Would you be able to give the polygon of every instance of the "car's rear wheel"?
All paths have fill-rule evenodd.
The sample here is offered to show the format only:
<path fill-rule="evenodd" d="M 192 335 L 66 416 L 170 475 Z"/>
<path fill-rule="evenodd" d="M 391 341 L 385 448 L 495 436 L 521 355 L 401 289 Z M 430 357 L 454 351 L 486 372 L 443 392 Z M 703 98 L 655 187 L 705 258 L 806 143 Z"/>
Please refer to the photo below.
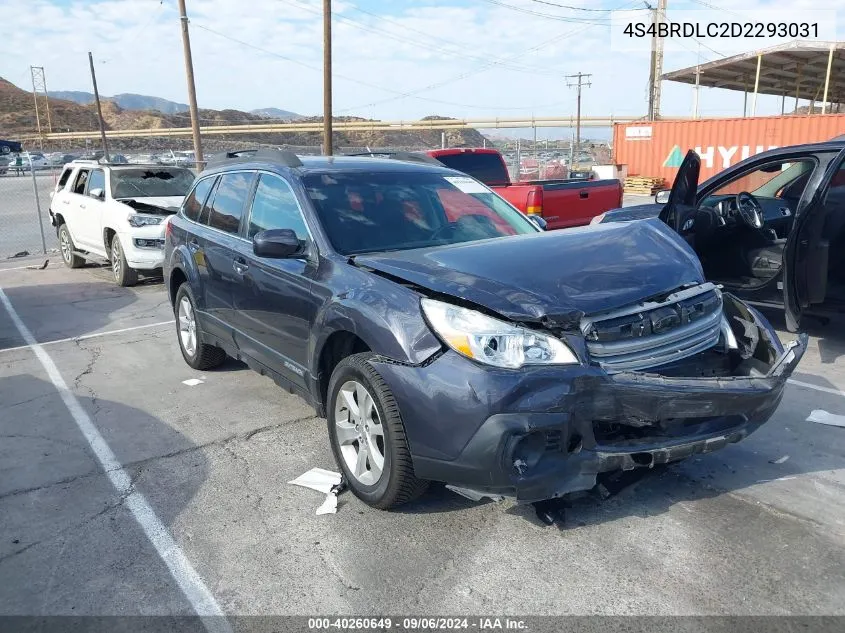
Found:
<path fill-rule="evenodd" d="M 78 268 L 84 265 L 85 259 L 75 254 L 75 246 L 66 224 L 63 224 L 59 227 L 58 234 L 62 258 L 66 266 L 70 268 Z"/>
<path fill-rule="evenodd" d="M 129 266 L 126 259 L 117 234 L 112 237 L 111 248 L 111 266 L 114 278 L 118 285 L 124 287 L 134 286 L 138 280 L 138 275 L 137 271 Z"/>
<path fill-rule="evenodd" d="M 177 335 L 181 352 L 186 363 L 191 367 L 198 370 L 212 369 L 223 363 L 226 358 L 226 353 L 219 347 L 203 343 L 201 327 L 196 317 L 195 301 L 187 282 L 181 285 L 176 293 L 175 308 Z"/>
<path fill-rule="evenodd" d="M 352 492 L 370 506 L 381 509 L 388 509 L 410 501 L 417 497 L 426 489 L 428 482 L 417 478 L 414 474 L 410 452 L 398 405 L 390 389 L 370 362 L 374 354 L 367 352 L 350 356 L 341 361 L 333 371 L 328 390 L 327 422 L 329 435 L 335 460 L 343 472 Z"/>

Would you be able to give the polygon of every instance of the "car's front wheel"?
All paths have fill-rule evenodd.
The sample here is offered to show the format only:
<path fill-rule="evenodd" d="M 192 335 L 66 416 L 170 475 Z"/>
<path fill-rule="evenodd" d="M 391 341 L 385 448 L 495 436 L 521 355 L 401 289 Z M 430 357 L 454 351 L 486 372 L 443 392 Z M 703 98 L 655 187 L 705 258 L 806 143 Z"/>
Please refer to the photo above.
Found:
<path fill-rule="evenodd" d="M 111 266 L 114 278 L 117 284 L 124 287 L 134 286 L 138 280 L 138 275 L 137 271 L 129 266 L 117 234 L 112 237 L 111 248 Z"/>
<path fill-rule="evenodd" d="M 328 392 L 327 417 L 328 431 L 335 459 L 342 470 L 352 492 L 370 506 L 381 509 L 388 509 L 405 503 L 419 496 L 427 486 L 427 481 L 416 478 L 399 408 L 389 387 L 369 361 L 375 356 L 371 352 L 351 355 L 340 362 L 332 373 Z"/>
<path fill-rule="evenodd" d="M 226 354 L 221 348 L 211 345 L 202 343 L 202 331 L 196 315 L 195 301 L 187 282 L 181 285 L 177 292 L 175 303 L 175 310 L 177 334 L 181 352 L 186 363 L 191 367 L 198 370 L 211 369 L 220 365 L 226 358 Z"/>

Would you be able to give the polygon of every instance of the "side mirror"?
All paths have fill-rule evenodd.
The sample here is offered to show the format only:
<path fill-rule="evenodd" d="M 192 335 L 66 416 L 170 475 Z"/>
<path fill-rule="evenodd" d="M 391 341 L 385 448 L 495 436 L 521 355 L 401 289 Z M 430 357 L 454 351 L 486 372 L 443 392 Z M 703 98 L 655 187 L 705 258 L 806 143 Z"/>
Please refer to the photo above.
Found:
<path fill-rule="evenodd" d="M 294 257 L 302 254 L 303 250 L 303 242 L 298 238 L 293 230 L 289 229 L 270 229 L 257 233 L 253 238 L 253 250 L 255 255 L 262 257 L 281 259 Z"/>
<path fill-rule="evenodd" d="M 664 204 L 668 203 L 671 190 L 661 190 L 656 194 L 655 199 L 655 203 L 660 204 Z"/>
<path fill-rule="evenodd" d="M 100 188 L 96 188 L 89 191 L 89 196 L 96 198 L 101 200 L 105 198 L 105 193 L 104 189 Z"/>
<path fill-rule="evenodd" d="M 530 221 L 541 230 L 545 231 L 547 227 L 547 221 L 540 216 L 536 215 L 527 215 L 528 220 Z"/>

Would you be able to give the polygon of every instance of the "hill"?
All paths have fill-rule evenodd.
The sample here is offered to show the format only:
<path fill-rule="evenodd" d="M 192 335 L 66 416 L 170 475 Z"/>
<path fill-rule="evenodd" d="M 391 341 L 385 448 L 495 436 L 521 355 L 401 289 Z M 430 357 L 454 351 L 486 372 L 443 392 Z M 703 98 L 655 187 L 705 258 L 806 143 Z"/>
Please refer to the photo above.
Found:
<path fill-rule="evenodd" d="M 187 104 L 180 103 L 157 97 L 130 93 L 123 93 L 109 97 L 101 96 L 101 100 L 109 100 L 126 110 L 155 110 L 167 114 L 172 114 L 186 112 L 190 109 Z M 94 94 L 82 91 L 48 91 L 48 96 L 58 99 L 71 101 L 81 105 L 94 104 Z"/>
<path fill-rule="evenodd" d="M 293 112 L 272 107 L 249 111 L 251 113 L 263 117 L 273 119 L 277 119 L 287 121 L 296 121 L 304 118 L 304 116 Z"/>
<path fill-rule="evenodd" d="M 161 129 L 161 136 L 111 139 L 110 146 L 114 151 L 159 151 L 165 149 L 190 149 L 192 145 L 190 137 L 173 137 L 168 135 L 168 128 L 184 128 L 191 124 L 187 113 L 166 114 L 155 110 L 129 110 L 110 100 L 104 100 L 102 104 L 106 129 Z M 436 129 L 409 131 L 398 130 L 349 132 L 335 132 L 334 143 L 339 148 L 391 148 L 416 149 L 440 147 L 442 130 Z M 17 136 L 30 136 L 37 130 L 32 94 L 0 78 L 0 137 L 13 139 Z M 282 145 L 305 148 L 319 148 L 322 140 L 321 132 L 257 133 L 246 135 L 205 135 L 202 144 L 210 151 L 253 147 L 257 144 Z M 49 98 L 52 127 L 53 131 L 91 131 L 99 128 L 94 104 L 85 105 L 69 100 Z M 267 123 L 267 117 L 237 110 L 221 110 L 199 109 L 199 117 L 203 126 L 249 123 Z M 446 133 L 447 145 L 461 147 L 482 146 L 485 138 L 474 129 L 460 130 L 448 129 Z M 366 121 L 357 117 L 337 117 L 336 121 Z M 322 122 L 321 117 L 301 117 L 303 122 Z M 434 115 L 428 119 L 443 119 Z M 72 149 L 66 145 L 60 149 Z"/>

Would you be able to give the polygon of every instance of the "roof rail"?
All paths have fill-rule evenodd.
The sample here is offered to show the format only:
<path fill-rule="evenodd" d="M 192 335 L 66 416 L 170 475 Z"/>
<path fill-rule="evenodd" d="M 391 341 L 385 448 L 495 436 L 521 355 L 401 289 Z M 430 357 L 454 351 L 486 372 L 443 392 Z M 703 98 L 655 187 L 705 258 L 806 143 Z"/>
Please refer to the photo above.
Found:
<path fill-rule="evenodd" d="M 98 165 L 103 164 L 98 161 L 99 160 L 93 159 L 75 159 L 70 162 L 76 164 Z"/>
<path fill-rule="evenodd" d="M 440 166 L 445 166 L 439 160 L 424 153 L 403 151 L 372 151 L 368 152 L 347 154 L 350 156 L 357 156 L 380 157 L 408 162 L 413 162 L 430 164 Z"/>
<path fill-rule="evenodd" d="M 250 162 L 260 160 L 266 160 L 279 163 L 292 168 L 301 167 L 303 164 L 299 158 L 295 153 L 289 151 L 277 149 L 258 148 L 254 149 L 239 150 L 215 154 L 209 158 L 208 165 L 224 163 L 225 162 Z"/>

